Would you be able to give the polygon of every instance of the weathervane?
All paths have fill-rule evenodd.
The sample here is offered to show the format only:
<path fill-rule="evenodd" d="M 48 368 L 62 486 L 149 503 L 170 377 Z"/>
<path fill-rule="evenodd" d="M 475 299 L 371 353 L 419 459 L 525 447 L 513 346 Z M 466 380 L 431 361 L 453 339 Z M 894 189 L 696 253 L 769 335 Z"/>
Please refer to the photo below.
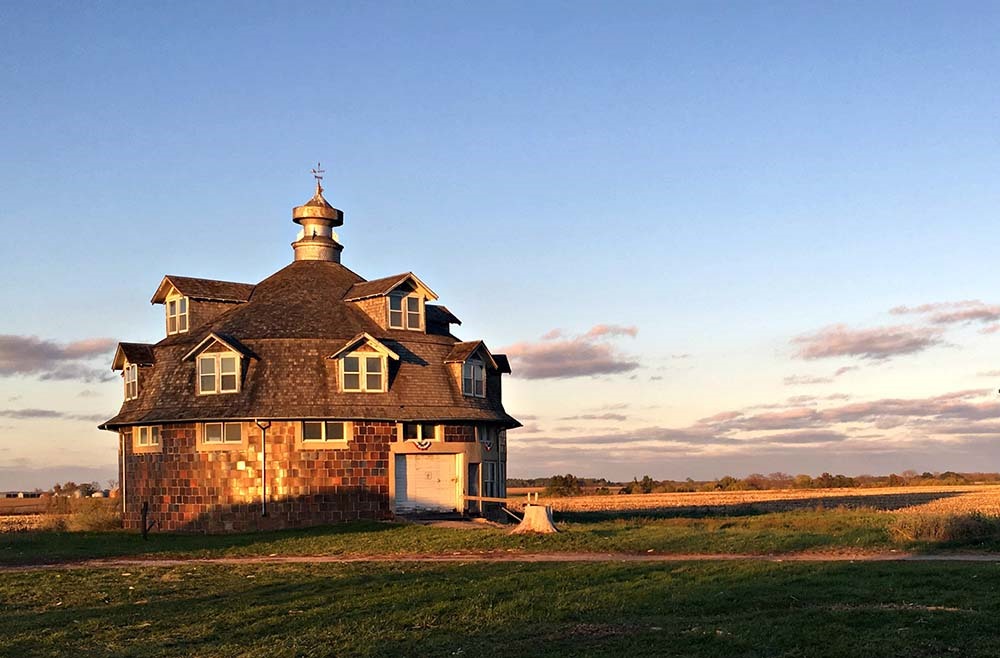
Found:
<path fill-rule="evenodd" d="M 317 189 L 318 193 L 322 193 L 323 189 L 321 183 L 324 176 L 322 175 L 326 172 L 321 167 L 321 163 L 317 162 L 317 167 L 312 169 L 311 172 L 316 180 L 317 184 Z"/>

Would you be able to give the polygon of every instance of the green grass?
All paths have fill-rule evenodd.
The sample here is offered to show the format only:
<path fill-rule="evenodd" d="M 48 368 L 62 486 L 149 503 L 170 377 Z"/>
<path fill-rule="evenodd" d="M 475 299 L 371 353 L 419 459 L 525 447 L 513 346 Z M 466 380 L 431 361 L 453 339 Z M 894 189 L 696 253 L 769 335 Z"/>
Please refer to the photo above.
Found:
<path fill-rule="evenodd" d="M 710 657 L 999 656 L 1000 566 L 990 563 L 853 563 L 688 562 L 665 564 L 525 564 L 407 565 L 197 566 L 0 573 L 0 655 L 23 656 L 495 656 L 703 656 Z"/>
<path fill-rule="evenodd" d="M 782 553 L 813 550 L 880 549 L 898 546 L 890 536 L 891 516 L 879 512 L 840 509 L 790 512 L 731 517 L 631 519 L 561 524 L 561 534 L 544 536 L 513 536 L 503 528 L 457 529 L 404 524 L 360 522 L 296 531 L 229 535 L 185 535 L 153 533 L 145 543 L 136 532 L 41 532 L 0 534 L 0 564 L 25 564 L 97 558 L 139 556 L 168 556 L 345 555 L 503 551 L 542 552 L 711 553 Z"/>

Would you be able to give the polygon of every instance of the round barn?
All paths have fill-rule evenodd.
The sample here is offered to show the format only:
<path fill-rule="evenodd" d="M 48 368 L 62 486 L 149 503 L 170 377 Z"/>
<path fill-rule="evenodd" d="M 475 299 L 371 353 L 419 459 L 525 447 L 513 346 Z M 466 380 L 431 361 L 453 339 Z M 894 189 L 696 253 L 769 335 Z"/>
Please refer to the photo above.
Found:
<path fill-rule="evenodd" d="M 166 337 L 154 344 L 120 342 L 111 367 L 123 375 L 124 402 L 119 413 L 99 427 L 118 433 L 120 477 L 125 528 L 140 528 L 143 507 L 158 530 L 216 532 L 307 526 L 356 519 L 388 519 L 401 514 L 433 512 L 484 513 L 487 503 L 465 497 L 504 497 L 506 474 L 506 430 L 520 425 L 502 408 L 501 375 L 511 372 L 506 356 L 492 353 L 482 341 L 461 342 L 450 331 L 459 321 L 424 282 L 410 272 L 368 281 L 340 263 L 341 246 L 334 228 L 343 224 L 343 213 L 326 202 L 319 179 L 314 197 L 293 210 L 293 220 L 302 227 L 293 245 L 295 261 L 255 285 L 169 275 L 158 285 L 151 302 L 164 306 Z"/>

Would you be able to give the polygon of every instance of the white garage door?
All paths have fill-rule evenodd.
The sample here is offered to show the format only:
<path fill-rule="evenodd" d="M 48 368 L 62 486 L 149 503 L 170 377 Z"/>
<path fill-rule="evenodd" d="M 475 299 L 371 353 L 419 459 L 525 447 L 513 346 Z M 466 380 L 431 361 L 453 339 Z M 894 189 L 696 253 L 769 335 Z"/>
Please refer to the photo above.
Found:
<path fill-rule="evenodd" d="M 454 511 L 456 504 L 457 477 L 456 472 L 456 456 L 449 454 L 400 454 L 395 456 L 395 503 L 397 512 L 405 512 L 421 510 L 432 511 Z"/>

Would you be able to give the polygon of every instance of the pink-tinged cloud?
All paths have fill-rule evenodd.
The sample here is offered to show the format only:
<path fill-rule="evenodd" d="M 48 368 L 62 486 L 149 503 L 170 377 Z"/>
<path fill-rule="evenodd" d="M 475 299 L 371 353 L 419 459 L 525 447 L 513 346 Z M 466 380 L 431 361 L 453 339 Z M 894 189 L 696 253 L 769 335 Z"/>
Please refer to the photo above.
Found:
<path fill-rule="evenodd" d="M 796 375 L 784 377 L 783 382 L 785 386 L 812 385 L 828 383 L 833 383 L 833 378 L 828 376 L 818 376 Z"/>
<path fill-rule="evenodd" d="M 579 415 L 562 417 L 558 420 L 602 420 L 625 421 L 627 420 L 627 416 L 623 414 L 607 412 L 609 413 L 595 414 L 583 414 Z"/>
<path fill-rule="evenodd" d="M 841 323 L 820 330 L 814 333 L 799 336 L 793 339 L 792 343 L 801 346 L 795 356 L 807 360 L 849 356 L 875 360 L 884 360 L 896 356 L 923 351 L 941 342 L 941 330 L 936 328 L 905 326 L 893 326 L 854 330 Z"/>
<path fill-rule="evenodd" d="M 634 326 L 626 326 L 599 324 L 591 328 L 583 337 L 590 338 L 609 337 L 618 336 L 626 336 L 635 337 L 638 333 L 638 328 Z"/>
<path fill-rule="evenodd" d="M 1000 321 L 1000 305 L 989 305 L 979 300 L 963 300 L 955 302 L 943 302 L 924 304 L 915 307 L 899 306 L 890 309 L 891 314 L 919 314 L 924 315 L 934 324 L 954 324 L 978 322 L 985 323 Z"/>
<path fill-rule="evenodd" d="M 597 325 L 583 335 L 565 338 L 561 333 L 553 336 L 551 331 L 538 342 L 519 342 L 501 349 L 515 364 L 514 371 L 516 376 L 531 379 L 566 378 L 624 373 L 638 369 L 639 363 L 635 358 L 622 354 L 605 339 L 623 336 L 635 336 L 638 330 L 634 327 L 624 327 L 613 325 Z"/>
<path fill-rule="evenodd" d="M 32 336 L 8 335 L 0 335 L 0 376 L 25 375 L 36 375 L 45 380 L 68 380 L 99 381 L 109 380 L 113 377 L 108 368 L 95 368 L 87 363 L 94 357 L 109 356 L 117 342 L 110 338 L 93 338 L 62 344 Z"/>

